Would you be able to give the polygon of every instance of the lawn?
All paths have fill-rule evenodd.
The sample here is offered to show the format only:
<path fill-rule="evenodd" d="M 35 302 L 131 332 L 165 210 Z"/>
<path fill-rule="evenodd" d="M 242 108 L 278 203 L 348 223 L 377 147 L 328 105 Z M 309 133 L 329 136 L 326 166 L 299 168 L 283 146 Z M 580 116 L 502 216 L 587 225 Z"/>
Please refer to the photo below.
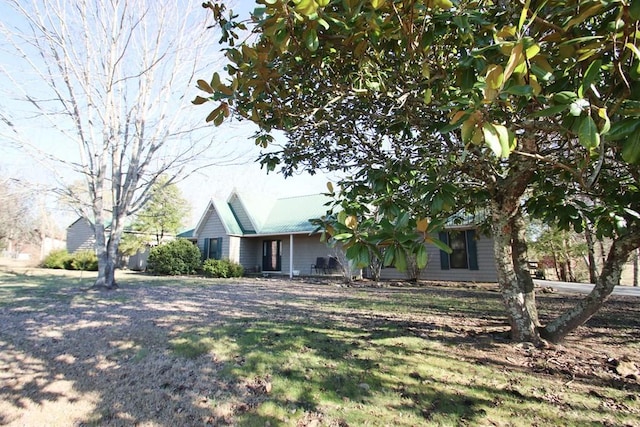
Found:
<path fill-rule="evenodd" d="M 337 282 L 314 283 L 303 280 L 243 279 L 238 282 L 189 278 L 160 278 L 131 274 L 120 274 L 121 289 L 114 292 L 87 291 L 92 278 L 35 270 L 27 272 L 0 272 L 0 425 L 167 426 L 237 425 L 242 426 L 288 426 L 547 425 L 640 426 L 640 406 L 637 370 L 640 347 L 640 305 L 636 299 L 613 297 L 603 311 L 562 345 L 543 348 L 509 342 L 499 293 L 490 285 L 389 283 L 382 286 L 344 286 Z M 574 295 L 539 295 L 541 314 L 544 319 L 579 298 Z"/>

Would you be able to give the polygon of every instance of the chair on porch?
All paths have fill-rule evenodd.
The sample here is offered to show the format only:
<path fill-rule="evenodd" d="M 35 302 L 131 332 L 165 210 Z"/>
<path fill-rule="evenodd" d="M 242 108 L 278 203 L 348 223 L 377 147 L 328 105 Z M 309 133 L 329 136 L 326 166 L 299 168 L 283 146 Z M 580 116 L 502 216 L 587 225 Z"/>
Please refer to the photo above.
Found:
<path fill-rule="evenodd" d="M 339 268 L 339 263 L 337 258 L 335 257 L 330 257 L 327 265 L 326 270 L 328 270 L 328 272 L 337 271 Z"/>
<path fill-rule="evenodd" d="M 326 274 L 327 270 L 327 260 L 323 257 L 318 257 L 316 260 L 315 265 L 314 263 L 311 267 L 311 274 L 313 274 L 313 270 L 315 270 L 316 274 Z"/>

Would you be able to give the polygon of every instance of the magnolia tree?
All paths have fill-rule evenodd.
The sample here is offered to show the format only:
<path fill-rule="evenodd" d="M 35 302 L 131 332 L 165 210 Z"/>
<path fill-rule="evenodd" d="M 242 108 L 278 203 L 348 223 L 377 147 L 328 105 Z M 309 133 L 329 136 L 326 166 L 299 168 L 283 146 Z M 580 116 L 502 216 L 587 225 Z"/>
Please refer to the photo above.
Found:
<path fill-rule="evenodd" d="M 640 1 L 579 1 L 467 2 L 451 0 L 259 0 L 250 22 L 255 37 L 239 43 L 234 30 L 247 26 L 215 2 L 205 4 L 221 26 L 226 49 L 228 75 L 198 81 L 203 93 L 193 103 L 213 102 L 215 107 L 206 119 L 218 124 L 231 115 L 253 121 L 260 127 L 255 143 L 268 146 L 273 129 L 283 130 L 289 141 L 282 149 L 265 154 L 261 160 L 269 169 L 280 167 L 286 175 L 298 170 L 332 169 L 353 173 L 337 196 L 342 213 L 318 220 L 328 233 L 345 245 L 348 256 L 365 266 L 373 256 L 382 257 L 385 264 L 405 265 L 408 254 L 415 255 L 419 267 L 426 262 L 423 246 L 431 237 L 451 214 L 463 208 L 468 214 L 483 207 L 493 239 L 499 282 L 514 339 L 538 342 L 543 338 L 557 342 L 597 312 L 617 283 L 628 255 L 640 245 L 640 119 L 640 52 L 638 48 Z M 544 326 L 538 317 L 533 283 L 528 273 L 524 212 L 557 227 L 582 231 L 586 221 L 598 237 L 608 236 L 614 241 L 591 294 Z"/>
<path fill-rule="evenodd" d="M 79 215 L 88 219 L 94 227 L 99 267 L 96 287 L 116 288 L 114 275 L 118 248 L 127 219 L 144 205 L 162 175 L 165 186 L 202 167 L 225 162 L 224 148 L 215 149 L 217 157 L 211 158 L 213 139 L 210 132 L 202 133 L 202 124 L 190 111 L 190 88 L 195 86 L 194 75 L 201 70 L 201 58 L 205 57 L 210 67 L 212 55 L 206 51 L 210 33 L 203 30 L 209 25 L 201 12 L 200 3 L 186 0 L 155 1 L 139 0 L 107 0 L 37 1 L 6 0 L 2 1 L 3 19 L 0 27 L 3 60 L 0 72 L 4 97 L 0 105 L 1 135 L 16 147 L 31 154 L 36 161 L 53 171 L 58 182 L 54 189 L 71 202 Z M 80 188 L 65 183 L 76 182 L 80 176 L 83 184 Z"/>

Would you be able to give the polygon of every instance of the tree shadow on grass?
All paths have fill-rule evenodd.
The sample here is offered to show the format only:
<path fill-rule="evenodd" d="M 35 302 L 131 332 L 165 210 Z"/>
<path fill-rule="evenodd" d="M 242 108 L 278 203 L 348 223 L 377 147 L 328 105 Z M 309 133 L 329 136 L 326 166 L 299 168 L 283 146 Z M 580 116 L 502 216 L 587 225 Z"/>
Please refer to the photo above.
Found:
<path fill-rule="evenodd" d="M 12 381 L 3 382 L 0 395 L 7 405 L 0 412 L 4 423 L 19 423 L 25 412 L 83 401 L 85 413 L 66 414 L 82 425 L 117 425 L 143 423 L 174 425 L 281 424 L 322 418 L 325 423 L 358 425 L 374 419 L 396 424 L 483 422 L 488 409 L 500 401 L 516 407 L 520 400 L 542 406 L 539 397 L 485 381 L 473 381 L 473 376 L 500 375 L 500 369 L 527 371 L 498 357 L 484 360 L 478 369 L 473 357 L 462 357 L 452 349 L 468 345 L 488 355 L 498 352 L 505 344 L 492 339 L 492 334 L 505 328 L 495 303 L 481 305 L 486 293 L 466 290 L 462 293 L 440 289 L 357 290 L 292 282 L 214 283 L 204 281 L 164 280 L 165 286 L 150 286 L 134 281 L 121 281 L 121 290 L 107 293 L 85 292 L 76 280 L 67 281 L 56 276 L 37 278 L 18 275 L 0 287 L 0 322 L 12 328 L 0 330 L 0 372 Z M 178 350 L 178 341 L 195 347 L 189 355 Z M 478 307 L 488 307 L 478 330 Z"/>

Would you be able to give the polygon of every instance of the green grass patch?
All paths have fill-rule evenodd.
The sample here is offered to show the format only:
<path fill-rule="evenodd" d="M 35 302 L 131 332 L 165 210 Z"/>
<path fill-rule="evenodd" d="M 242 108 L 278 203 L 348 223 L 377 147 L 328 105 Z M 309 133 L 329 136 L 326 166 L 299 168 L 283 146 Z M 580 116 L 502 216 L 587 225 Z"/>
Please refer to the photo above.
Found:
<path fill-rule="evenodd" d="M 601 411 L 602 405 L 597 393 L 591 394 L 584 389 L 561 384 L 556 378 L 462 358 L 445 343 L 416 336 L 402 327 L 361 329 L 328 322 L 323 324 L 301 321 L 270 321 L 263 318 L 230 322 L 208 328 L 197 328 L 172 341 L 172 348 L 178 354 L 191 358 L 209 352 L 225 363 L 224 375 L 236 382 L 246 383 L 255 395 L 253 408 L 239 416 L 238 425 L 294 425 L 310 414 L 322 414 L 323 425 L 388 425 L 406 426 L 425 425 L 596 425 L 607 420 L 616 423 L 629 419 L 613 410 Z M 625 392 L 610 389 L 611 400 L 625 399 Z M 256 379 L 270 384 L 270 389 L 254 387 Z"/>
<path fill-rule="evenodd" d="M 508 330 L 499 293 L 453 287 L 423 288 L 351 289 L 314 287 L 298 289 L 295 282 L 238 285 L 197 278 L 153 277 L 139 274 L 122 276 L 122 288 L 190 286 L 197 290 L 212 286 L 207 292 L 186 292 L 181 297 L 197 299 L 206 310 L 215 307 L 217 297 L 226 305 L 238 304 L 238 315 L 221 311 L 212 317 L 213 323 L 201 322 L 197 315 L 185 316 L 159 310 L 155 315 L 163 318 L 162 329 L 172 337 L 164 342 L 164 335 L 151 345 L 143 335 L 115 340 L 107 357 L 110 362 L 136 364 L 157 358 L 157 351 L 189 359 L 208 356 L 186 366 L 203 366 L 199 374 L 215 377 L 215 385 L 205 397 L 213 414 L 224 413 L 235 426 L 285 426 L 312 425 L 316 419 L 320 426 L 409 426 L 560 425 L 567 426 L 638 425 L 637 388 L 628 389 L 621 383 L 612 384 L 596 376 L 569 376 L 561 370 L 552 350 L 538 352 L 540 359 L 527 357 L 527 350 L 502 340 L 492 332 Z M 80 292 L 90 286 L 80 285 L 77 278 L 51 275 L 32 276 L 0 273 L 0 306 L 21 309 L 45 310 L 52 304 L 59 310 L 83 304 L 122 304 L 126 298 L 118 293 Z M 626 352 L 638 349 L 636 300 L 618 302 L 599 313 L 598 327 L 617 335 L 608 338 Z M 568 301 L 560 295 L 542 298 L 550 316 Z M 585 347 L 598 342 L 593 336 L 583 333 Z"/>
<path fill-rule="evenodd" d="M 7 307 L 25 307 L 40 308 L 54 301 L 71 301 L 75 296 L 66 291 L 69 289 L 78 286 L 78 281 L 68 277 L 55 275 L 34 276 L 23 274 L 19 274 L 0 272 L 0 306 Z"/>
<path fill-rule="evenodd" d="M 212 338 L 195 334 L 188 334 L 170 341 L 170 348 L 176 355 L 192 359 L 209 352 L 216 347 L 216 343 Z"/>
<path fill-rule="evenodd" d="M 112 293 L 88 292 L 95 280 L 95 275 L 89 276 L 76 272 L 72 272 L 68 274 L 46 274 L 46 270 L 38 270 L 37 274 L 4 272 L 0 272 L 0 307 L 24 310 L 45 310 L 53 305 L 66 304 L 70 305 L 99 303 L 103 305 L 121 304 L 129 299 L 124 295 Z"/>

